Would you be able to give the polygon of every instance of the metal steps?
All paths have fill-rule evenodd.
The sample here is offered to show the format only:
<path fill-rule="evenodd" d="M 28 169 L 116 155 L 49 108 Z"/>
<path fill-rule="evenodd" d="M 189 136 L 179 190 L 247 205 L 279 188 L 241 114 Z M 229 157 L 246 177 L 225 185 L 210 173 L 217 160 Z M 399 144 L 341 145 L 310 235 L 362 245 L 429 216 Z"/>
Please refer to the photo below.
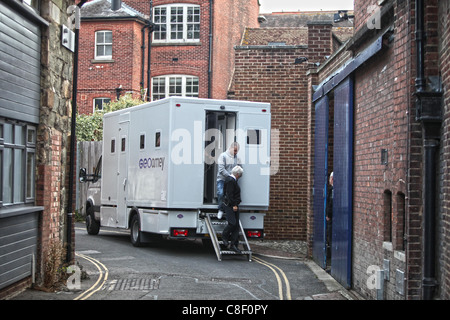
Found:
<path fill-rule="evenodd" d="M 222 255 L 247 255 L 249 262 L 252 258 L 252 252 L 243 229 L 241 222 L 239 220 L 240 233 L 239 238 L 240 236 L 239 244 L 242 244 L 246 250 L 242 250 L 241 253 L 236 252 L 232 250 L 222 248 L 221 245 L 223 245 L 223 241 L 219 240 L 218 237 L 222 232 L 225 227 L 228 223 L 223 220 L 216 220 L 216 215 L 213 213 L 206 213 L 206 225 L 217 257 L 218 261 L 222 261 Z"/>

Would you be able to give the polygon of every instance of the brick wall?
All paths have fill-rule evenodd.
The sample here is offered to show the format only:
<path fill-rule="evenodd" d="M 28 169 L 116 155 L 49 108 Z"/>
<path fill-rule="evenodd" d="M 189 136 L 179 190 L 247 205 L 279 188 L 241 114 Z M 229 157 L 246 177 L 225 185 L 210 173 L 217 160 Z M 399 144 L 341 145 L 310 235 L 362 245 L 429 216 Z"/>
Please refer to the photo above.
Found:
<path fill-rule="evenodd" d="M 439 1 L 439 18 L 438 23 L 439 37 L 439 68 L 441 72 L 444 96 L 443 101 L 443 120 L 441 144 L 441 164 L 440 173 L 441 179 L 440 184 L 441 192 L 440 199 L 441 203 L 440 218 L 438 241 L 439 252 L 438 253 L 440 263 L 439 266 L 439 282 L 441 285 L 439 289 L 439 295 L 442 300 L 450 300 L 450 252 L 449 248 L 450 238 L 450 172 L 448 168 L 450 168 L 450 72 L 450 5 L 449 1 Z"/>
<path fill-rule="evenodd" d="M 373 10 L 369 9 L 370 6 L 373 6 L 373 8 L 378 7 L 378 0 L 357 0 L 355 1 L 354 2 L 354 10 L 355 14 L 354 23 L 355 32 L 357 31 L 365 25 L 370 17 L 374 14 Z"/>
<path fill-rule="evenodd" d="M 49 163 L 38 165 L 37 171 L 38 181 L 36 191 L 36 204 L 44 207 L 39 223 L 39 227 L 41 231 L 41 246 L 39 249 L 41 257 L 39 266 L 40 270 L 45 270 L 44 266 L 47 254 L 48 247 L 53 240 L 60 238 L 63 231 L 61 227 L 64 218 L 60 216 L 63 210 L 61 203 L 61 198 L 60 194 L 63 188 L 62 181 L 61 147 L 62 137 L 61 132 L 54 130 L 50 130 L 51 133 L 48 140 L 52 144 L 48 151 Z"/>
<path fill-rule="evenodd" d="M 236 48 L 235 98 L 239 100 L 270 102 L 272 115 L 272 129 L 280 130 L 279 157 L 279 169 L 277 174 L 271 177 L 270 196 L 270 209 L 265 218 L 265 230 L 268 238 L 277 239 L 305 239 L 306 229 L 306 176 L 307 147 L 306 142 L 306 111 L 307 83 L 301 80 L 305 74 L 305 65 L 293 65 L 295 58 L 305 54 L 305 48 L 281 49 L 254 49 Z"/>
<path fill-rule="evenodd" d="M 199 77 L 199 98 L 207 98 L 208 94 L 208 68 L 209 28 L 209 2 L 204 0 L 189 1 L 189 3 L 200 5 L 200 42 L 196 45 L 182 45 L 152 44 L 152 50 L 151 77 L 173 74 L 188 75 Z M 154 6 L 173 3 L 181 3 L 178 1 L 153 1 Z"/>
<path fill-rule="evenodd" d="M 255 28 L 260 26 L 257 20 L 259 9 L 258 0 L 235 0 L 233 1 L 214 1 L 213 16 L 214 21 L 213 32 L 213 49 L 212 72 L 212 97 L 218 99 L 226 99 L 234 68 L 234 51 L 233 47 L 239 45 L 245 28 Z"/>
<path fill-rule="evenodd" d="M 278 172 L 271 177 L 270 196 L 270 207 L 265 218 L 265 230 L 268 238 L 275 239 L 295 239 L 306 240 L 307 234 L 307 213 L 308 193 L 307 189 L 308 173 L 308 112 L 308 79 L 306 75 L 312 63 L 294 64 L 295 59 L 301 56 L 307 56 L 309 62 L 323 61 L 325 55 L 331 55 L 331 24 L 316 23 L 309 25 L 310 42 L 306 45 L 280 47 L 258 46 L 244 46 L 236 48 L 234 84 L 234 98 L 241 100 L 259 101 L 271 103 L 272 123 L 272 130 L 279 130 L 279 163 Z"/>
<path fill-rule="evenodd" d="M 388 228 L 394 221 L 389 222 L 385 216 L 385 210 L 391 210 L 393 217 L 397 217 L 401 214 L 396 209 L 396 195 L 406 193 L 407 143 L 407 103 L 406 99 L 408 91 L 402 88 L 402 104 L 394 104 L 394 96 L 397 86 L 403 87 L 400 79 L 396 84 L 396 69 L 395 58 L 393 49 L 389 49 L 361 68 L 355 74 L 355 88 L 354 161 L 354 171 L 353 240 L 353 274 L 356 287 L 360 289 L 362 293 L 373 298 L 375 292 L 366 287 L 367 270 L 370 265 L 382 266 L 384 257 L 391 256 L 392 248 L 384 243 L 393 243 L 397 240 L 387 238 Z M 388 154 L 388 165 L 381 164 L 381 149 L 386 149 Z M 389 195 L 393 198 L 388 208 L 385 207 L 384 197 Z"/>
<path fill-rule="evenodd" d="M 122 94 L 126 92 L 130 92 L 136 97 L 140 97 L 142 57 L 141 51 L 142 39 L 141 33 L 142 23 L 134 21 L 116 21 L 112 24 L 111 21 L 92 21 L 88 23 L 83 23 L 80 29 L 79 60 L 78 99 L 77 97 L 78 109 L 79 113 L 92 113 L 93 109 L 93 98 L 109 98 L 113 101 L 116 97 L 116 93 L 115 89 L 122 85 Z M 111 30 L 113 33 L 113 47 L 112 60 L 107 62 L 95 61 L 95 32 L 101 30 Z"/>
<path fill-rule="evenodd" d="M 411 51 L 410 32 L 407 21 L 409 9 L 407 2 L 394 6 L 395 26 L 393 43 L 385 44 L 385 49 L 357 70 L 355 76 L 354 169 L 353 232 L 353 282 L 355 289 L 367 298 L 376 299 L 376 291 L 367 285 L 369 266 L 376 266 L 382 268 L 384 259 L 390 260 L 390 280 L 385 282 L 384 299 L 402 299 L 415 293 L 410 292 L 405 296 L 397 293 L 395 285 L 397 269 L 408 274 L 411 279 L 416 279 L 415 268 L 406 269 L 407 258 L 403 244 L 403 234 L 406 212 L 409 213 L 409 260 L 421 257 L 413 251 L 418 250 L 419 231 L 417 219 L 419 206 L 414 205 L 420 202 L 421 178 L 419 162 L 413 160 L 421 152 L 420 141 L 411 141 L 411 137 L 420 136 L 420 128 L 414 124 L 413 109 L 411 79 Z M 361 27 L 366 18 L 367 8 L 371 1 L 355 1 L 355 12 L 363 13 L 356 20 L 360 22 L 356 26 Z M 381 162 L 382 149 L 387 151 L 387 165 Z M 410 206 L 406 209 L 405 198 L 409 197 Z M 417 186 L 408 190 L 407 183 Z"/>

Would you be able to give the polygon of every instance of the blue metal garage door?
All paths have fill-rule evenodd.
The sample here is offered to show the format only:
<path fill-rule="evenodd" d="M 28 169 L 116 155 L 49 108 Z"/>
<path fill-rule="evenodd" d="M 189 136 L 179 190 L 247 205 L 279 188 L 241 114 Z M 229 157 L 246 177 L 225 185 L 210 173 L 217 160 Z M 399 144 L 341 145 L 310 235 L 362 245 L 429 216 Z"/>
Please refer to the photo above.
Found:
<path fill-rule="evenodd" d="M 353 80 L 349 77 L 334 89 L 334 140 L 333 161 L 334 181 L 333 204 L 332 238 L 331 261 L 331 275 L 343 285 L 348 288 L 351 286 L 351 256 L 352 234 L 352 208 L 353 168 L 352 164 L 353 160 Z"/>
<path fill-rule="evenodd" d="M 321 267 L 326 268 L 326 236 L 325 219 L 327 174 L 328 142 L 329 101 L 326 95 L 316 102 L 315 107 L 315 126 L 314 177 L 313 210 L 314 217 L 313 240 L 313 258 Z"/>

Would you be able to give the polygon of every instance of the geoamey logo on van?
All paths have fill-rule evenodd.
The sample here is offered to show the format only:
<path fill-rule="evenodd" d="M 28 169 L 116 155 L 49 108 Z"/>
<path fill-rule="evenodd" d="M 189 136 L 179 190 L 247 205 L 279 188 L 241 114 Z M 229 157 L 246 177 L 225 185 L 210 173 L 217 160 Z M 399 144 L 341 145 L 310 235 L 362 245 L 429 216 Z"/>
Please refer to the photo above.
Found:
<path fill-rule="evenodd" d="M 139 159 L 139 167 L 140 169 L 144 169 L 161 168 L 161 170 L 164 170 L 164 167 L 165 157 L 154 158 L 148 157 L 150 158 L 143 158 Z"/>

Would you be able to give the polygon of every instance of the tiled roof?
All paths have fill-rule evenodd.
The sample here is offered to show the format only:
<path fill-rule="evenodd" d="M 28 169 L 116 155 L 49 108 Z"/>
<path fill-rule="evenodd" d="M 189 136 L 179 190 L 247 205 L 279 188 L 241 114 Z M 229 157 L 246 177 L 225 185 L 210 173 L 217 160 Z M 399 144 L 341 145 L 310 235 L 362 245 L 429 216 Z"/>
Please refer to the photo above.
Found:
<path fill-rule="evenodd" d="M 96 0 L 85 3 L 81 10 L 81 18 L 116 18 L 133 17 L 146 18 L 146 15 L 129 6 L 123 1 L 120 9 L 116 11 L 111 10 L 111 0 Z"/>
<path fill-rule="evenodd" d="M 299 28 L 248 28 L 246 29 L 242 40 L 241 45 L 245 46 L 250 45 L 268 45 L 271 43 L 275 43 L 287 45 L 294 45 L 307 44 L 308 40 L 308 29 L 303 27 Z"/>
<path fill-rule="evenodd" d="M 354 31 L 353 27 L 333 27 L 332 30 L 333 34 L 343 43 L 353 36 Z"/>
<path fill-rule="evenodd" d="M 349 20 L 337 23 L 334 23 L 334 15 L 338 10 L 334 11 L 313 11 L 291 12 L 274 13 L 266 14 L 259 14 L 264 17 L 263 22 L 260 23 L 261 28 L 276 27 L 306 27 L 308 21 L 327 21 L 332 22 L 334 27 L 353 27 L 353 23 Z M 349 11 L 348 14 L 353 14 L 353 11 Z"/>
<path fill-rule="evenodd" d="M 335 37 L 343 43 L 353 36 L 353 23 L 350 21 L 345 21 L 338 23 L 333 22 L 335 11 L 315 11 L 293 12 L 288 12 L 265 14 L 259 14 L 265 19 L 261 19 L 260 29 L 247 29 L 242 40 L 241 45 L 268 45 L 272 43 L 291 45 L 298 45 L 307 44 L 308 40 L 308 31 L 307 26 L 308 22 L 330 22 L 333 24 L 332 31 Z M 348 14 L 353 14 L 353 11 L 349 11 Z"/>
<path fill-rule="evenodd" d="M 267 45 L 285 45 L 289 46 L 302 45 L 307 45 L 308 41 L 308 28 L 302 27 L 297 28 L 247 28 L 244 33 L 241 43 L 242 46 Z M 333 27 L 332 31 L 335 37 L 343 43 L 351 37 L 353 36 L 353 28 L 345 27 Z"/>

